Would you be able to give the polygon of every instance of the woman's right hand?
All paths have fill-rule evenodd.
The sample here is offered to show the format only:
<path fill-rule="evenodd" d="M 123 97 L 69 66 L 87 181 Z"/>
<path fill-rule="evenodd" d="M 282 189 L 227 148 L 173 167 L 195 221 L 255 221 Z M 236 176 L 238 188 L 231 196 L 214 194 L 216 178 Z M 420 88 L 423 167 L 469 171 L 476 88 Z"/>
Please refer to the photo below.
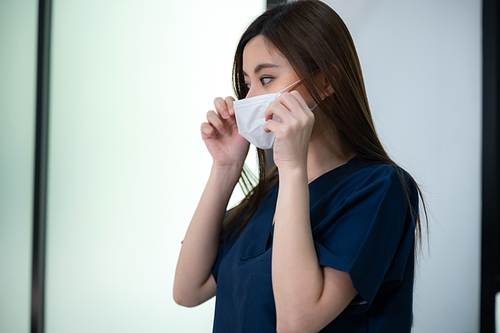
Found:
<path fill-rule="evenodd" d="M 238 133 L 233 105 L 234 98 L 228 96 L 224 99 L 219 97 L 214 100 L 215 110 L 210 110 L 207 114 L 207 122 L 202 123 L 201 128 L 202 137 L 212 157 L 215 166 L 221 166 L 242 167 L 249 148 L 249 142 Z"/>

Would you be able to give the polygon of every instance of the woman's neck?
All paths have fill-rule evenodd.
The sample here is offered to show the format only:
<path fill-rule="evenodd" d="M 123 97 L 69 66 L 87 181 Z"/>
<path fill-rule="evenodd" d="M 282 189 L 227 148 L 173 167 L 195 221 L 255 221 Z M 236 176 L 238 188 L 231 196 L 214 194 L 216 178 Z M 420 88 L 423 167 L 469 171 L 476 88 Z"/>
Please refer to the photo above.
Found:
<path fill-rule="evenodd" d="M 321 175 L 346 163 L 356 154 L 352 153 L 346 153 L 343 151 L 340 139 L 336 131 L 316 128 L 311 136 L 311 140 L 309 144 L 308 153 L 307 166 L 308 182 L 310 183 Z"/>

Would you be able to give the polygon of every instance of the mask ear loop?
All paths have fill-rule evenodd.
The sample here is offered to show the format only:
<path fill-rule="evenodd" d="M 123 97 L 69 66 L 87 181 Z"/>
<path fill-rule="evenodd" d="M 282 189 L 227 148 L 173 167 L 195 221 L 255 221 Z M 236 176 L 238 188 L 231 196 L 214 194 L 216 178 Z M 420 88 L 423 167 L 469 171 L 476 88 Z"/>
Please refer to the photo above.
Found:
<path fill-rule="evenodd" d="M 275 98 L 279 97 L 281 94 L 283 92 L 291 87 L 295 85 L 303 79 L 299 79 L 299 80 L 295 82 L 283 89 L 277 93 Z"/>
<path fill-rule="evenodd" d="M 282 92 L 295 85 L 303 79 L 299 79 L 299 80 L 295 82 L 283 89 L 277 93 L 275 98 L 278 98 L 281 94 Z M 319 105 L 319 103 L 317 104 L 312 108 L 309 109 L 312 111 Z M 323 100 L 327 97 L 323 97 L 322 100 Z"/>
<path fill-rule="evenodd" d="M 317 104 L 312 108 L 310 108 L 311 111 L 315 111 L 314 110 L 321 102 Z M 326 97 L 323 97 L 322 100 L 323 101 Z"/>

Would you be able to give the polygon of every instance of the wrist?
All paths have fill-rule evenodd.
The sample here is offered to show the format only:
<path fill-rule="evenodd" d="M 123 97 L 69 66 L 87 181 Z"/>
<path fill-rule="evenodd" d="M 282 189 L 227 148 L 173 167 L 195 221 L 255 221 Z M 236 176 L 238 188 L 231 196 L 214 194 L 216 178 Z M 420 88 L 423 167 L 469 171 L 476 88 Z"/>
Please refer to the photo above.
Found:
<path fill-rule="evenodd" d="M 227 176 L 235 175 L 239 176 L 241 173 L 243 168 L 243 164 L 237 163 L 226 165 L 219 165 L 214 163 L 211 168 L 211 173 Z"/>
<path fill-rule="evenodd" d="M 230 187 L 231 191 L 237 183 L 240 177 L 242 171 L 243 165 L 224 165 L 222 166 L 213 164 L 211 169 L 210 178 L 214 180 L 218 185 L 223 187 L 226 186 Z"/>
<path fill-rule="evenodd" d="M 289 166 L 290 167 L 283 167 L 279 169 L 279 180 L 280 184 L 295 184 L 303 182 L 308 183 L 307 166 L 297 166 L 293 167 Z"/>

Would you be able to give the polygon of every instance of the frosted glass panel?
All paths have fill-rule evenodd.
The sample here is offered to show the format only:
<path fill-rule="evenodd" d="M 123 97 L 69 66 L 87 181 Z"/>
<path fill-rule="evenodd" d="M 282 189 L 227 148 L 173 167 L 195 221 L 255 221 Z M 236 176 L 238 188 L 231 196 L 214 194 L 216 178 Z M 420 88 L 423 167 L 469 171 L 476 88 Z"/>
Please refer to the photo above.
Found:
<path fill-rule="evenodd" d="M 495 318 L 496 332 L 499 333 L 500 333 L 500 292 L 497 292 L 496 294 L 495 307 Z"/>
<path fill-rule="evenodd" d="M 231 74 L 232 60 L 237 40 L 248 23 L 264 9 L 265 1 L 214 1 L 88 0 L 54 1 L 52 43 L 50 149 L 48 212 L 46 328 L 50 333 L 83 332 L 208 332 L 212 328 L 213 300 L 195 309 L 180 308 L 172 300 L 173 275 L 181 241 L 207 178 L 211 162 L 200 136 L 199 128 L 215 97 L 231 95 Z"/>
<path fill-rule="evenodd" d="M 29 332 L 30 324 L 30 314 L 32 227 L 34 140 L 35 119 L 37 20 L 38 1 L 26 0 L 22 1 L 0 1 L 0 183 L 0 332 Z"/>

